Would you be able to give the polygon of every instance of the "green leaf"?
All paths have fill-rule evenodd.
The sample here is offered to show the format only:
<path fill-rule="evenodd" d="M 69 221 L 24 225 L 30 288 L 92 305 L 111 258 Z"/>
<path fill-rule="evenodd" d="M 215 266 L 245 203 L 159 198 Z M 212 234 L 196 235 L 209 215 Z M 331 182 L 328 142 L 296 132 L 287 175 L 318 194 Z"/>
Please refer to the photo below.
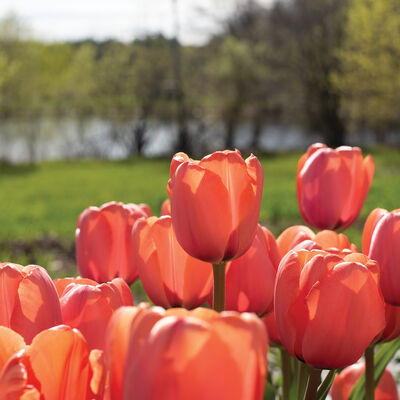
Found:
<path fill-rule="evenodd" d="M 265 389 L 264 395 L 263 399 L 266 400 L 275 400 L 276 394 L 276 390 L 274 386 L 269 382 L 267 382 Z"/>
<path fill-rule="evenodd" d="M 375 385 L 376 387 L 386 367 L 394 356 L 396 352 L 400 349 L 400 338 L 396 339 L 396 340 L 380 345 L 379 349 L 375 355 L 374 360 L 375 368 L 374 377 Z M 363 373 L 359 379 L 354 387 L 349 400 L 360 400 L 365 399 L 365 373 Z"/>
<path fill-rule="evenodd" d="M 317 398 L 318 400 L 322 400 L 326 398 L 332 385 L 335 376 L 337 372 L 337 370 L 330 370 L 329 372 L 320 386 L 319 386 L 317 394 Z"/>

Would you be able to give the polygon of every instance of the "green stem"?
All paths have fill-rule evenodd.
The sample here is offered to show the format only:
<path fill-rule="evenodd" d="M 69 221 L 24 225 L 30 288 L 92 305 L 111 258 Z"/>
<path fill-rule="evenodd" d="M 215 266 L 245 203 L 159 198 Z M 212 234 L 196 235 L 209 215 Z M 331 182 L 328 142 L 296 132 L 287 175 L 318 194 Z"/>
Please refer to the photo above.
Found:
<path fill-rule="evenodd" d="M 298 370 L 297 368 L 298 373 L 297 378 L 297 400 L 303 400 L 306 387 L 307 383 L 308 372 L 308 368 L 306 364 L 300 361 L 297 361 L 298 365 Z"/>
<path fill-rule="evenodd" d="M 365 359 L 365 374 L 366 396 L 366 400 L 374 400 L 375 398 L 375 394 L 374 371 L 374 345 L 370 345 L 366 350 L 364 355 Z"/>
<path fill-rule="evenodd" d="M 321 374 L 321 370 L 320 369 L 316 369 L 312 367 L 309 367 L 309 375 L 308 379 L 306 392 L 304 398 L 304 400 L 316 400 L 317 398 L 317 393 L 318 387 L 320 383 Z"/>
<path fill-rule="evenodd" d="M 283 384 L 282 388 L 283 392 L 283 400 L 289 400 L 290 398 L 291 376 L 291 357 L 283 347 L 281 347 L 280 350 L 281 359 L 282 373 Z"/>
<path fill-rule="evenodd" d="M 213 309 L 220 312 L 225 310 L 225 269 L 226 263 L 222 262 L 217 264 L 213 264 Z"/>

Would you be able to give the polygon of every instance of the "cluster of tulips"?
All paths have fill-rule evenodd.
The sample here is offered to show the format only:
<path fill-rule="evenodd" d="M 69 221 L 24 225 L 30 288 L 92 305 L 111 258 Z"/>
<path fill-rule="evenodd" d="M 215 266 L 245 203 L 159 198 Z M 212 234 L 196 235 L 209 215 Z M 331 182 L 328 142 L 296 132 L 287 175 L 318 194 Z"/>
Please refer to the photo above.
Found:
<path fill-rule="evenodd" d="M 334 231 L 349 227 L 356 219 L 365 201 L 374 173 L 374 162 L 370 156 L 363 158 L 360 148 L 340 147 L 335 150 L 316 143 L 299 160 L 297 174 L 297 191 L 299 207 L 304 220 L 318 231 L 299 225 L 289 227 L 276 239 L 268 229 L 258 224 L 263 185 L 263 169 L 254 155 L 244 160 L 238 151 L 216 152 L 196 162 L 181 152 L 172 157 L 168 188 L 169 199 L 162 204 L 161 217 L 152 216 L 149 206 L 113 202 L 84 210 L 77 221 L 76 238 L 77 266 L 81 277 L 52 280 L 42 267 L 0 263 L 0 400 L 49 400 L 263 400 L 265 388 L 276 391 L 271 395 L 285 399 L 323 399 L 330 393 L 332 399 L 398 399 L 396 383 L 386 366 L 400 346 L 400 248 L 400 210 L 375 209 L 367 219 L 363 232 L 362 253 L 344 234 Z M 282 384 L 277 389 L 268 370 L 268 346 L 275 346 L 280 357 Z M 144 303 L 134 306 L 129 285 L 139 278 L 154 306 Z"/>

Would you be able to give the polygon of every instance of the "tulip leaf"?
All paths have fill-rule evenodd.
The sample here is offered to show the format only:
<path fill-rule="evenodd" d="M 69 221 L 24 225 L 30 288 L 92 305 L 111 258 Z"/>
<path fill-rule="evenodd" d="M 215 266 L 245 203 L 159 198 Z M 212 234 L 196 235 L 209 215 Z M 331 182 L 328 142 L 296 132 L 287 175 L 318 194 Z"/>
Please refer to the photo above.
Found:
<path fill-rule="evenodd" d="M 330 370 L 329 372 L 321 384 L 318 389 L 317 396 L 317 400 L 322 400 L 326 398 L 328 394 L 334 380 L 334 378 L 337 372 L 337 370 Z"/>
<path fill-rule="evenodd" d="M 396 340 L 380 345 L 379 349 L 375 355 L 374 360 L 375 368 L 374 377 L 375 385 L 376 387 L 386 367 L 394 356 L 396 352 L 400 349 L 400 338 L 396 339 Z M 359 379 L 354 387 L 349 400 L 358 400 L 365 399 L 365 373 L 363 373 Z"/>
<path fill-rule="evenodd" d="M 276 390 L 273 385 L 269 382 L 267 382 L 265 389 L 264 395 L 263 399 L 266 400 L 274 400 L 276 397 Z"/>

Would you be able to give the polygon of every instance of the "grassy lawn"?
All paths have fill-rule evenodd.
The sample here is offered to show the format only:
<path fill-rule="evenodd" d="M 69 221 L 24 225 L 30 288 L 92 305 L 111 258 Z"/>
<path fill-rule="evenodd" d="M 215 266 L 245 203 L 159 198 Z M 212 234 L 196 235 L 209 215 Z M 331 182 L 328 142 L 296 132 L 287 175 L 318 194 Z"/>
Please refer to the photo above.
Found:
<path fill-rule="evenodd" d="M 152 207 L 154 214 L 158 214 L 162 201 L 167 197 L 166 186 L 169 174 L 169 159 L 146 159 L 138 158 L 133 160 L 115 162 L 109 161 L 86 160 L 69 162 L 48 162 L 33 166 L 0 166 L 0 200 L 1 210 L 0 243 L 6 240 L 20 239 L 29 240 L 48 234 L 56 234 L 62 241 L 73 242 L 75 225 L 79 213 L 89 205 L 98 205 L 111 200 L 140 203 L 147 203 Z M 265 175 L 263 199 L 260 220 L 277 235 L 290 224 L 302 223 L 295 194 L 295 178 L 297 162 L 300 152 L 282 155 L 263 155 L 261 159 Z M 361 242 L 361 231 L 365 218 L 372 209 L 379 206 L 392 210 L 400 206 L 400 152 L 392 149 L 377 149 L 372 152 L 376 163 L 375 178 L 360 217 L 354 226 L 346 232 L 358 246 Z M 6 255 L 0 254 L 3 259 Z"/>

